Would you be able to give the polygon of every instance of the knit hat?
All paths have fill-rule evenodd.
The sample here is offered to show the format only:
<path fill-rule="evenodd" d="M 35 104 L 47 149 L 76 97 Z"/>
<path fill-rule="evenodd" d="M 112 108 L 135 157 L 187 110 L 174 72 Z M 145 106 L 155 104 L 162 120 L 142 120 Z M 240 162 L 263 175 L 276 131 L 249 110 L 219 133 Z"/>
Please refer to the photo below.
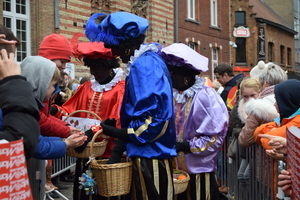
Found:
<path fill-rule="evenodd" d="M 204 72 L 208 70 L 208 58 L 204 56 L 203 56 L 188 46 L 182 43 L 175 43 L 173 44 L 161 49 L 160 55 L 164 60 L 167 64 L 175 66 L 184 67 L 201 72 Z"/>
<path fill-rule="evenodd" d="M 251 69 L 250 73 L 250 77 L 253 78 L 258 78 L 258 76 L 269 66 L 263 61 L 259 61 L 257 65 Z"/>
<path fill-rule="evenodd" d="M 89 40 L 93 42 L 96 41 L 101 41 L 109 45 L 118 45 L 122 41 L 132 38 L 135 38 L 142 34 L 146 32 L 149 24 L 147 19 L 143 18 L 131 13 L 122 11 L 120 12 L 112 13 L 105 18 L 98 26 L 100 32 L 96 31 L 94 35 L 90 33 L 94 31 L 95 24 L 87 24 L 86 29 L 86 34 Z M 93 21 L 97 24 L 94 14 L 90 17 L 95 20 Z"/>
<path fill-rule="evenodd" d="M 70 61 L 71 57 L 71 50 L 68 39 L 65 36 L 57 34 L 52 34 L 47 36 L 46 36 L 41 43 L 39 49 L 38 55 L 46 58 L 50 60 L 60 59 L 64 59 Z"/>

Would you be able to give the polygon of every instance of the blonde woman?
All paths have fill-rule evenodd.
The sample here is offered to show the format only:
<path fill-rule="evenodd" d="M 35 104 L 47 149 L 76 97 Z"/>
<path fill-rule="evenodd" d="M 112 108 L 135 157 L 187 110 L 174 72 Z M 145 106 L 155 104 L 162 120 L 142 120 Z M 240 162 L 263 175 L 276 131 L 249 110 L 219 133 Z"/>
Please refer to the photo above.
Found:
<path fill-rule="evenodd" d="M 257 79 L 249 78 L 244 78 L 239 85 L 239 101 L 238 103 L 232 111 L 231 116 L 235 116 L 236 119 L 232 133 L 232 137 L 236 139 L 237 139 L 241 131 L 243 126 L 245 125 L 248 115 L 247 111 L 246 110 L 246 106 L 250 99 L 256 99 L 258 98 L 261 91 L 261 85 Z M 240 166 L 238 172 L 238 177 L 239 183 L 244 192 L 247 188 L 249 184 L 249 164 L 247 160 L 246 159 L 246 149 L 238 145 L 239 151 L 239 155 L 241 159 Z"/>

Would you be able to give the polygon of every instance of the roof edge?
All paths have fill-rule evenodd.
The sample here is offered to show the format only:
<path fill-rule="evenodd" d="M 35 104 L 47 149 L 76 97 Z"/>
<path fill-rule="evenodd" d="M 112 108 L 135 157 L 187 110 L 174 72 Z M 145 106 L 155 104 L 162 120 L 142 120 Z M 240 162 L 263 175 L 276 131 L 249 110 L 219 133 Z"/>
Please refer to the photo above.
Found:
<path fill-rule="evenodd" d="M 298 32 L 292 29 L 277 23 L 271 21 L 260 17 L 255 17 L 256 21 L 262 22 L 270 25 L 273 26 L 280 28 L 295 35 L 299 34 L 298 33 Z"/>

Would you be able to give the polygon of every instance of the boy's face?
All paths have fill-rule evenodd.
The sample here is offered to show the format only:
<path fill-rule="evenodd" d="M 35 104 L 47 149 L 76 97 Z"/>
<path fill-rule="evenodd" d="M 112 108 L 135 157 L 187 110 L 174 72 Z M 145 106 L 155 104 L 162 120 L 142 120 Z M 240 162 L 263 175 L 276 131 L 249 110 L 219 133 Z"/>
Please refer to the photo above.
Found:
<path fill-rule="evenodd" d="M 70 62 L 69 61 L 64 59 L 56 59 L 52 60 L 56 65 L 59 70 L 62 71 L 66 68 L 66 63 Z"/>
<path fill-rule="evenodd" d="M 52 95 L 55 90 L 55 84 L 58 82 L 56 81 L 51 81 L 51 82 L 48 88 L 45 96 L 44 101 L 49 101 Z"/>

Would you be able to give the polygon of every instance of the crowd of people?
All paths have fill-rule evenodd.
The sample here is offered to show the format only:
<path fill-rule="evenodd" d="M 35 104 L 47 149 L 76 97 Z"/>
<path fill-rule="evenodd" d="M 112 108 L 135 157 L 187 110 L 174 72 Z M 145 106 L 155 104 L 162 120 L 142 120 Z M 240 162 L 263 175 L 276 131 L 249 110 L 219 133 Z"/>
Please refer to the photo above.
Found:
<path fill-rule="evenodd" d="M 0 26 L 0 42 L 5 48 L 0 50 L 0 135 L 9 142 L 23 138 L 26 160 L 36 159 L 39 164 L 36 168 L 46 167 L 44 187 L 34 189 L 47 194 L 62 188 L 55 179 L 51 179 L 52 171 L 52 160 L 64 156 L 68 148 L 74 148 L 81 153 L 98 129 L 102 129 L 108 143 L 101 159 L 107 159 L 107 164 L 119 163 L 124 156 L 128 157 L 133 164 L 132 171 L 132 188 L 129 194 L 124 194 L 120 199 L 141 200 L 151 199 L 164 200 L 197 200 L 220 200 L 225 189 L 219 181 L 222 170 L 222 158 L 237 156 L 235 146 L 239 148 L 241 159 L 237 177 L 242 188 L 247 192 L 250 173 L 249 164 L 244 155 L 244 150 L 255 143 L 263 146 L 271 158 L 285 160 L 287 152 L 282 148 L 287 145 L 286 136 L 286 129 L 293 125 L 300 128 L 299 117 L 299 97 L 300 82 L 296 80 L 287 80 L 287 75 L 280 67 L 273 63 L 265 64 L 262 60 L 250 71 L 250 78 L 242 74 L 235 75 L 231 66 L 227 63 L 220 63 L 214 70 L 216 79 L 213 83 L 215 89 L 205 85 L 205 80 L 200 74 L 208 70 L 209 59 L 182 43 L 175 43 L 165 47 L 155 43 L 145 43 L 146 33 L 149 26 L 147 19 L 123 11 L 110 14 L 95 13 L 87 20 L 85 33 L 76 33 L 70 43 L 65 36 L 57 34 L 47 35 L 40 44 L 38 55 L 25 58 L 19 66 L 14 60 L 14 53 L 20 41 L 4 26 Z M 67 116 L 78 110 L 84 110 L 95 113 L 103 120 L 99 123 L 86 131 L 71 126 L 62 120 L 63 116 Z M 78 178 L 90 168 L 85 163 L 89 160 L 78 158 L 76 164 L 76 171 L 73 178 L 74 184 L 73 199 L 108 199 L 96 193 L 87 195 L 79 186 Z M 63 72 L 66 63 L 71 61 L 71 55 L 90 69 L 91 77 L 85 77 L 80 80 L 72 80 Z M 188 173 L 190 178 L 187 188 L 183 193 L 174 195 L 173 171 L 175 167 Z M 291 194 L 291 172 L 281 171 L 279 184 L 287 194 Z M 94 118 L 88 112 L 79 112 L 74 116 L 84 118 Z M 222 147 L 230 136 L 230 150 Z M 91 42 L 80 42 L 80 37 L 86 37 Z M 120 68 L 120 62 L 126 64 L 125 71 Z M 34 167 L 28 162 L 28 169 Z"/>

